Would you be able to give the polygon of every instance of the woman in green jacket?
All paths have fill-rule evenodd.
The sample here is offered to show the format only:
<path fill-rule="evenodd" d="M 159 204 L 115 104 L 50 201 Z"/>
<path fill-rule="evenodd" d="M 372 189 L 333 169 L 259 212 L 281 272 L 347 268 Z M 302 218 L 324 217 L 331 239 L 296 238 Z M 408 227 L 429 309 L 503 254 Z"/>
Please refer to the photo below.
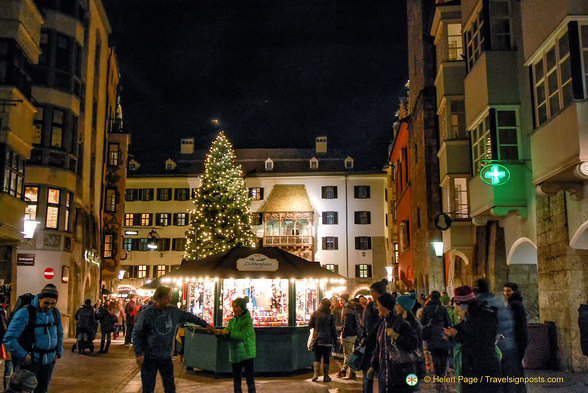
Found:
<path fill-rule="evenodd" d="M 256 339 L 251 316 L 246 306 L 249 301 L 248 297 L 234 299 L 232 305 L 234 316 L 229 322 L 226 328 L 217 330 L 217 334 L 222 335 L 226 335 L 229 340 L 229 360 L 232 365 L 232 372 L 234 384 L 234 393 L 242 393 L 241 385 L 243 368 L 249 393 L 255 393 L 254 372 L 254 360 L 256 356 Z"/>

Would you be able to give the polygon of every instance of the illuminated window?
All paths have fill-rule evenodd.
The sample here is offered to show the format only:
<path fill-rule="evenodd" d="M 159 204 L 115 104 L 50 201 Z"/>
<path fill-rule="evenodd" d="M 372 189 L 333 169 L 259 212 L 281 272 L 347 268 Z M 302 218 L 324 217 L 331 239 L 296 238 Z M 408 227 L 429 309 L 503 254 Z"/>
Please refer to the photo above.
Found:
<path fill-rule="evenodd" d="M 170 213 L 157 213 L 156 216 L 156 225 L 161 226 L 169 226 L 170 224 Z"/>
<path fill-rule="evenodd" d="M 25 202 L 27 202 L 27 206 L 25 209 L 25 219 L 30 220 L 36 220 L 38 204 L 38 195 L 39 187 L 25 187 Z"/>
<path fill-rule="evenodd" d="M 487 116 L 471 130 L 472 159 L 474 174 L 479 173 L 480 169 L 491 161 L 495 160 L 510 161 L 515 161 L 519 159 L 518 150 L 518 133 L 519 129 L 518 120 L 518 115 L 516 110 L 499 110 L 491 108 Z"/>
<path fill-rule="evenodd" d="M 369 278 L 372 276 L 372 272 L 371 265 L 367 264 L 360 264 L 355 266 L 356 273 L 356 277 L 359 278 Z"/>
<path fill-rule="evenodd" d="M 455 218 L 467 219 L 469 216 L 468 197 L 467 182 L 467 178 L 453 178 L 454 184 L 454 204 L 453 208 L 455 212 Z"/>
<path fill-rule="evenodd" d="M 167 266 L 165 265 L 157 265 L 156 268 L 156 274 L 155 278 L 156 278 L 160 277 L 166 273 Z"/>
<path fill-rule="evenodd" d="M 471 70 L 476 62 L 480 57 L 484 49 L 484 36 L 483 32 L 484 24 L 484 19 L 482 14 L 480 11 L 473 20 L 471 24 L 467 27 L 464 33 L 464 38 L 466 50 L 467 70 Z"/>
<path fill-rule="evenodd" d="M 133 226 L 134 222 L 134 214 L 132 213 L 125 213 L 124 225 L 127 226 Z"/>
<path fill-rule="evenodd" d="M 183 226 L 187 225 L 188 213 L 175 213 L 174 216 L 174 225 L 179 226 Z"/>
<path fill-rule="evenodd" d="M 461 24 L 447 24 L 448 46 L 448 61 L 462 61 L 463 50 Z"/>
<path fill-rule="evenodd" d="M 334 264 L 327 264 L 323 266 L 326 269 L 335 273 L 338 273 L 338 265 Z"/>
<path fill-rule="evenodd" d="M 490 121 L 489 117 L 485 117 L 471 132 L 472 152 L 472 159 L 474 171 L 474 174 L 479 173 L 481 167 L 485 165 L 488 160 L 492 160 L 492 145 L 490 133 Z"/>
<path fill-rule="evenodd" d="M 152 214 L 150 213 L 141 213 L 141 218 L 140 225 L 143 226 L 148 226 L 152 225 Z"/>
<path fill-rule="evenodd" d="M 108 154 L 108 165 L 111 166 L 118 166 L 119 164 L 120 150 L 120 145 L 115 143 L 109 143 L 108 148 L 109 149 Z"/>
<path fill-rule="evenodd" d="M 263 200 L 264 196 L 264 188 L 260 187 L 255 187 L 253 188 L 249 188 L 249 197 L 253 199 L 254 200 Z"/>
<path fill-rule="evenodd" d="M 108 212 L 115 212 L 116 210 L 117 199 L 116 196 L 116 189 L 112 188 L 107 188 L 106 191 L 105 206 L 105 210 Z"/>
<path fill-rule="evenodd" d="M 47 227 L 45 228 L 58 229 L 59 214 L 60 206 L 60 190 L 58 189 L 48 188 L 47 208 L 46 221 L 45 225 Z"/>
<path fill-rule="evenodd" d="M 72 206 L 71 205 L 71 201 L 73 197 L 73 193 L 69 192 L 66 193 L 65 209 L 64 230 L 66 231 L 70 231 L 70 224 L 71 210 Z"/>
<path fill-rule="evenodd" d="M 24 190 L 24 171 L 25 159 L 14 152 L 6 145 L 0 145 L 0 153 L 3 146 L 5 150 L 5 157 L 3 173 L 2 191 L 21 200 Z"/>
<path fill-rule="evenodd" d="M 146 278 L 147 276 L 147 271 L 148 267 L 145 265 L 139 265 L 137 271 L 137 278 Z"/>
<path fill-rule="evenodd" d="M 113 252 L 113 246 L 114 246 L 113 242 L 114 236 L 111 234 L 105 234 L 104 236 L 103 249 L 103 257 L 106 258 L 112 258 Z"/>
<path fill-rule="evenodd" d="M 123 240 L 123 248 L 127 251 L 132 251 L 133 249 L 133 240 L 135 239 L 126 238 L 124 239 Z"/>

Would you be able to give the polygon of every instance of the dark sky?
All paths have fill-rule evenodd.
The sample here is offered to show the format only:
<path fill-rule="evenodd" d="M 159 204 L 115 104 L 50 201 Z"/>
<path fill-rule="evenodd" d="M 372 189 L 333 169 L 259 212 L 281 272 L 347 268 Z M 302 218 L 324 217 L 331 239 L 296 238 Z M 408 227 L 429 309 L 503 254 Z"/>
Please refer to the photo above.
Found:
<path fill-rule="evenodd" d="M 125 125 L 132 135 L 132 151 L 141 156 L 152 149 L 177 151 L 181 136 L 196 136 L 197 148 L 207 148 L 216 131 L 209 121 L 217 117 L 228 136 L 237 148 L 254 147 L 314 147 L 314 136 L 328 135 L 330 146 L 338 147 L 355 154 L 381 154 L 384 162 L 398 101 L 398 95 L 407 79 L 406 12 L 405 0 L 103 0 L 113 28 L 112 42 L 116 49 L 123 86 L 122 100 Z"/>

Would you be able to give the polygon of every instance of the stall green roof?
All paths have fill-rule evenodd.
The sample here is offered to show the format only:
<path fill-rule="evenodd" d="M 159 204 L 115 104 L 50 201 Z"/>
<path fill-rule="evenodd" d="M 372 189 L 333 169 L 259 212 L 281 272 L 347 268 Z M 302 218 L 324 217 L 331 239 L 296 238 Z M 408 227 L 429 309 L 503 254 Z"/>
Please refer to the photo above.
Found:
<path fill-rule="evenodd" d="M 342 280 L 343 276 L 321 267 L 319 263 L 309 261 L 276 247 L 259 247 L 255 248 L 237 247 L 224 253 L 211 256 L 201 260 L 183 260 L 180 269 L 166 275 L 162 279 L 163 283 L 169 282 L 168 279 L 184 278 L 184 282 L 193 278 L 252 278 L 313 279 L 325 279 Z"/>

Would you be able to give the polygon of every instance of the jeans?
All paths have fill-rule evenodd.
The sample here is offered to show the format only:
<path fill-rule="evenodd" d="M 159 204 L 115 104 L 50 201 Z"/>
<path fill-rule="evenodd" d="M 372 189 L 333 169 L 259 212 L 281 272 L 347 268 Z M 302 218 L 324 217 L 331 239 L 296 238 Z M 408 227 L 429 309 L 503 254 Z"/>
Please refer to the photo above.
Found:
<path fill-rule="evenodd" d="M 242 389 L 241 385 L 242 379 L 242 373 L 243 367 L 249 393 L 255 393 L 254 370 L 254 359 L 248 359 L 238 363 L 232 363 L 232 372 L 234 384 L 234 393 L 242 393 Z"/>
<path fill-rule="evenodd" d="M 107 352 L 108 352 L 111 342 L 111 338 L 112 332 L 103 333 L 105 332 L 103 332 L 101 336 L 100 351 Z M 105 342 L 106 340 L 106 344 L 105 346 Z"/>
<path fill-rule="evenodd" d="M 157 371 L 159 370 L 163 383 L 165 393 L 175 393 L 176 391 L 174 379 L 174 371 L 172 359 L 171 357 L 163 359 L 159 359 L 145 358 L 141 370 L 141 377 L 143 388 L 142 393 L 153 393 L 155 389 Z"/>
<path fill-rule="evenodd" d="M 134 327 L 134 323 L 130 322 L 132 323 L 127 322 L 126 326 L 125 341 L 125 345 L 127 344 L 131 344 L 132 340 L 132 334 Z"/>
<path fill-rule="evenodd" d="M 348 362 L 349 356 L 353 353 L 353 349 L 357 338 L 357 336 L 348 336 L 344 338 L 343 339 L 343 345 L 344 359 L 341 371 L 346 371 L 349 367 Z"/>
<path fill-rule="evenodd" d="M 53 370 L 55 365 L 55 362 L 48 364 L 32 363 L 27 365 L 23 365 L 19 368 L 28 370 L 34 373 L 37 379 L 37 386 L 34 391 L 34 393 L 47 393 L 49 384 L 51 379 Z"/>
<path fill-rule="evenodd" d="M 363 372 L 363 393 L 373 393 L 374 378 L 368 378 L 367 376 L 367 372 L 369 368 L 369 364 L 367 367 L 364 367 Z"/>

